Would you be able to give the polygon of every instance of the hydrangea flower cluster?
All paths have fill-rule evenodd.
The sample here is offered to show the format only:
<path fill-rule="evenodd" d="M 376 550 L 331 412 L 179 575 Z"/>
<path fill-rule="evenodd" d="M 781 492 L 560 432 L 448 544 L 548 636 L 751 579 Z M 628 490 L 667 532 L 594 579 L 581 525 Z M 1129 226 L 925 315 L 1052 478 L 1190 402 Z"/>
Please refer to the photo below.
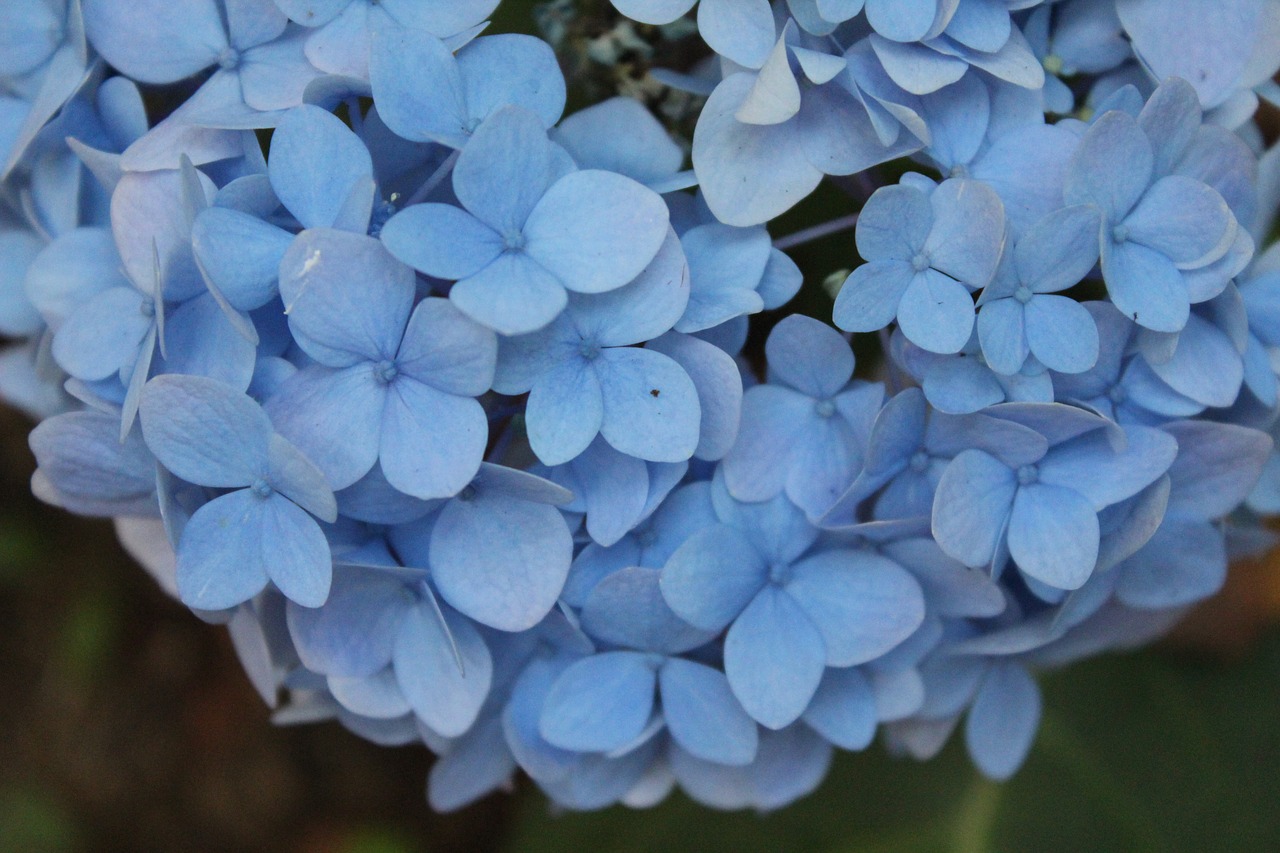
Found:
<path fill-rule="evenodd" d="M 0 397 L 34 416 L 35 494 L 72 512 L 113 518 L 122 541 L 172 594 L 206 620 L 227 625 L 250 678 L 283 724 L 333 719 L 378 744 L 424 743 L 436 754 L 428 795 L 436 809 L 457 809 L 524 773 L 567 809 L 653 805 L 677 786 L 710 807 L 775 809 L 814 789 L 837 749 L 864 750 L 879 735 L 891 750 L 927 759 L 959 728 L 977 767 L 993 779 L 1013 775 L 1032 745 L 1042 707 L 1034 672 L 1151 639 L 1223 583 L 1229 555 L 1265 544 L 1260 517 L 1279 512 L 1280 248 L 1266 246 L 1280 207 L 1280 159 L 1251 120 L 1280 63 L 1280 6 L 1269 0 L 912 0 L 701 0 L 694 14 L 709 60 L 662 78 L 707 97 L 688 149 L 637 101 L 617 97 L 564 116 L 568 90 L 552 48 L 533 36 L 483 33 L 498 0 L 10 0 L 0 12 L 0 334 Z M 830 322 L 784 310 L 806 276 L 784 250 L 857 219 Z M 848 192 L 848 217 L 775 241 L 765 227 L 827 180 Z M 613 0 L 620 14 L 659 25 L 692 12 L 694 0 Z M 152 127 L 142 93 L 180 82 L 187 97 Z M 857 335 L 883 356 L 854 363 Z"/>

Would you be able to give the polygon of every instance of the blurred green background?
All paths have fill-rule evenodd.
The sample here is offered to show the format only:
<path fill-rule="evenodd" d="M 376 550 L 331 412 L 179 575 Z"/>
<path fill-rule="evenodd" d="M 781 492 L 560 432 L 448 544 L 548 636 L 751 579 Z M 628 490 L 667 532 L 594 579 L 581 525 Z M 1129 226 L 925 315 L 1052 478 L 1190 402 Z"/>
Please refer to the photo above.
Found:
<path fill-rule="evenodd" d="M 817 794 L 769 815 L 713 813 L 677 795 L 649 812 L 614 809 L 587 815 L 554 813 L 527 780 L 454 815 L 432 814 L 423 794 L 430 757 L 423 748 L 383 749 L 354 737 L 336 724 L 279 729 L 243 675 L 223 629 L 206 626 L 164 595 L 118 548 L 109 523 L 79 519 L 38 504 L 29 494 L 28 422 L 14 412 L 0 411 L 0 851 L 283 851 L 287 853 L 485 853 L 711 851 L 730 853 L 1077 853 L 1081 851 L 1156 853 L 1275 853 L 1280 840 L 1280 559 L 1236 566 L 1227 590 L 1192 616 L 1171 639 L 1140 653 L 1100 658 L 1045 677 L 1045 720 L 1031 758 L 1014 781 L 1000 786 L 980 779 L 956 743 L 927 765 L 889 758 L 877 745 L 864 754 L 841 756 Z M 854 265 L 852 241 L 845 233 L 793 252 L 810 281 L 802 311 L 830 312 L 818 283 L 831 270 Z M 840 189 L 827 188 L 771 228 L 781 235 L 849 210 Z M 506 0 L 492 31 L 531 30 L 531 0 Z"/>

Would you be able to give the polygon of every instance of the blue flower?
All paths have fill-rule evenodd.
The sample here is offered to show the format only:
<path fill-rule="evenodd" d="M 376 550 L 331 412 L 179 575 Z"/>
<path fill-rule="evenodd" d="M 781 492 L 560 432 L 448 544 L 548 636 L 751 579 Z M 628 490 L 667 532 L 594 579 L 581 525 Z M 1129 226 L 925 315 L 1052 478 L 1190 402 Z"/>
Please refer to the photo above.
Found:
<path fill-rule="evenodd" d="M 860 214 L 856 235 L 859 254 L 867 261 L 850 275 L 839 292 L 833 313 L 835 324 L 846 331 L 867 332 L 883 328 L 896 319 L 907 339 L 923 348 L 938 353 L 956 353 L 964 347 L 974 326 L 974 307 L 970 292 L 985 286 L 994 276 L 1005 242 L 1003 205 L 995 192 L 980 182 L 955 179 L 946 181 L 929 195 L 908 184 L 878 189 Z"/>
<path fill-rule="evenodd" d="M 463 208 L 440 204 L 415 205 L 392 217 L 381 234 L 392 253 L 424 274 L 456 281 L 449 298 L 466 315 L 504 335 L 526 334 L 547 326 L 564 308 L 568 291 L 587 294 L 611 291 L 634 279 L 654 259 L 668 232 L 668 211 L 659 196 L 626 177 L 598 170 L 562 172 L 539 117 L 518 106 L 501 109 L 477 129 L 453 168 L 453 186 Z"/>
<path fill-rule="evenodd" d="M 315 460 L 336 490 L 353 484 L 379 461 L 391 485 L 418 498 L 452 496 L 466 486 L 479 467 L 488 436 L 486 414 L 476 399 L 492 383 L 497 347 L 495 335 L 461 315 L 448 301 L 431 297 L 414 306 L 415 289 L 412 271 L 392 258 L 375 238 L 327 229 L 309 229 L 295 240 L 282 263 L 282 295 L 290 308 L 289 323 L 298 344 L 315 362 L 285 381 L 266 403 L 277 427 Z"/>
<path fill-rule="evenodd" d="M 982 450 L 964 450 L 953 459 L 939 481 L 934 498 L 932 528 L 937 542 L 948 554 L 970 566 L 993 566 L 998 570 L 1009 556 L 1026 576 L 1060 590 L 1078 589 L 1090 578 L 1097 564 L 1100 538 L 1098 512 L 1143 490 L 1166 471 L 1177 453 L 1177 444 L 1166 432 L 1137 426 L 1123 428 L 1123 450 L 1113 449 L 1111 428 L 1103 418 L 1059 404 L 1006 404 L 989 411 L 1039 431 L 1046 441 L 1040 448 L 1026 447 L 1026 454 L 1001 460 Z"/>
<path fill-rule="evenodd" d="M 737 442 L 721 464 L 727 490 L 737 499 L 746 502 L 769 500 L 782 492 L 811 518 L 820 518 L 855 479 L 862 466 L 862 451 L 883 398 L 882 385 L 851 381 L 855 359 L 846 341 L 827 325 L 802 315 L 792 315 L 775 326 L 766 344 L 771 382 L 748 389 L 743 400 L 743 418 Z"/>
<path fill-rule="evenodd" d="M 768 0 L 703 0 L 698 10 L 697 20 L 699 33 L 711 48 L 739 65 L 749 68 L 757 68 L 764 63 L 775 38 L 775 22 Z M 614 6 L 623 14 L 642 23 L 655 24 L 670 23 L 689 11 L 698 0 L 613 0 Z"/>
<path fill-rule="evenodd" d="M 291 600 L 315 608 L 328 598 L 331 580 L 330 548 L 315 518 L 331 522 L 337 518 L 336 502 L 320 471 L 291 444 L 275 433 L 265 412 L 253 400 L 220 382 L 203 377 L 170 375 L 154 378 L 143 392 L 140 411 L 146 445 L 171 474 L 196 485 L 231 490 L 205 504 L 188 520 L 177 547 L 177 583 L 183 601 L 193 607 L 214 611 L 234 606 L 258 594 L 270 580 Z"/>
<path fill-rule="evenodd" d="M 818 532 L 783 495 L 759 504 L 744 504 L 730 498 L 719 479 L 713 486 L 713 500 L 720 523 L 693 535 L 673 553 L 662 570 L 661 585 L 664 598 L 675 613 L 690 624 L 713 632 L 729 628 L 725 638 L 725 671 L 735 695 L 753 718 L 771 729 L 782 728 L 799 717 L 812 700 L 827 666 L 846 667 L 877 659 L 911 635 L 924 619 L 924 600 L 918 583 L 896 563 L 867 551 L 817 545 Z"/>

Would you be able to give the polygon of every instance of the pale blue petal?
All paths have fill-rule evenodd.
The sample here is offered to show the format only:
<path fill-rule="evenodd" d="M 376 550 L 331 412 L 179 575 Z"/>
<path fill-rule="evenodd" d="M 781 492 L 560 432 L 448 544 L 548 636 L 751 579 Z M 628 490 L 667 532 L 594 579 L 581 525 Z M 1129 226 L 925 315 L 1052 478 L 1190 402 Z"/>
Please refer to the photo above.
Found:
<path fill-rule="evenodd" d="M 943 550 L 966 565 L 976 567 L 988 565 L 995 556 L 1012 508 L 1017 482 L 1014 472 L 993 457 L 980 450 L 967 450 L 960 454 L 949 464 L 938 485 L 933 505 L 932 530 L 934 537 Z"/>
<path fill-rule="evenodd" d="M 796 314 L 785 318 L 772 328 L 766 343 L 766 350 L 771 380 L 778 380 L 815 399 L 829 399 L 842 390 L 852 377 L 854 366 L 854 355 L 848 343 L 841 335 L 826 324 L 807 316 Z"/>
<path fill-rule="evenodd" d="M 330 596 L 322 608 L 309 608 L 290 603 L 286 611 L 289 634 L 303 664 L 312 670 L 326 675 L 351 678 L 362 678 L 374 675 L 390 663 L 400 620 L 412 601 L 412 596 L 401 582 L 375 573 L 345 570 L 335 576 Z"/>
<path fill-rule="evenodd" d="M 156 377 L 147 384 L 139 409 L 147 445 L 166 468 L 178 477 L 195 484 L 216 487 L 246 487 L 268 472 L 268 440 L 272 433 L 271 424 L 262 408 L 249 397 L 218 381 L 201 377 L 168 375 Z"/>
<path fill-rule="evenodd" d="M 382 412 L 379 457 L 387 481 L 398 490 L 421 499 L 449 497 L 464 488 L 478 470 L 488 438 L 488 423 L 483 409 L 476 399 L 449 394 L 405 375 L 392 383 L 387 390 L 385 407 Z"/>
<path fill-rule="evenodd" d="M 943 182 L 931 195 L 930 202 L 933 212 L 933 226 L 923 248 L 932 267 L 974 288 L 985 286 L 995 274 L 1005 242 L 1004 213 L 1003 204 L 995 191 L 980 181 L 954 179 Z"/>
<path fill-rule="evenodd" d="M 554 276 L 525 253 L 507 251 L 477 273 L 458 282 L 450 291 L 450 300 L 467 316 L 503 335 L 518 335 L 536 331 L 551 323 L 567 304 L 567 296 L 563 284 Z"/>
<path fill-rule="evenodd" d="M 733 694 L 724 673 L 705 665 L 680 659 L 669 659 L 658 672 L 663 714 L 674 741 L 694 756 L 723 765 L 740 766 L 749 764 L 755 759 L 758 743 L 756 724 L 746 713 Z"/>
<path fill-rule="evenodd" d="M 569 461 L 584 451 L 600 430 L 604 416 L 603 394 L 600 381 L 590 364 L 579 358 L 563 364 L 537 381 L 530 392 L 526 412 L 528 436 L 532 450 L 545 465 L 557 465 Z"/>
<path fill-rule="evenodd" d="M 193 251 L 201 269 L 233 307 L 242 311 L 254 310 L 268 303 L 278 293 L 277 280 L 281 261 L 293 238 L 291 234 L 252 215 L 223 207 L 212 207 L 200 213 L 192 228 Z"/>
<path fill-rule="evenodd" d="M 933 269 L 929 269 L 912 277 L 898 307 L 898 321 L 904 335 L 913 343 L 929 351 L 944 354 L 957 353 L 966 345 L 973 330 L 975 315 L 973 301 L 969 291 L 959 282 Z"/>
<path fill-rule="evenodd" d="M 497 339 L 492 332 L 466 318 L 448 300 L 432 297 L 419 302 L 409 320 L 395 360 L 400 373 L 449 394 L 462 396 L 477 397 L 489 389 L 493 381 L 497 355 Z"/>
<path fill-rule="evenodd" d="M 567 175 L 554 184 L 532 210 L 524 227 L 525 251 L 570 290 L 585 293 L 597 293 L 615 289 L 634 279 L 649 265 L 668 235 L 668 211 L 660 196 L 629 178 L 598 170 L 586 170 Z"/>
<path fill-rule="evenodd" d="M 903 296 L 917 275 L 910 263 L 900 260 L 885 260 L 868 263 L 857 267 L 844 283 L 836 297 L 833 315 L 834 324 L 845 331 L 858 332 L 877 331 L 892 322 L 896 316 Z"/>
<path fill-rule="evenodd" d="M 478 122 L 504 106 L 517 105 L 537 114 L 546 128 L 554 126 L 563 113 L 566 98 L 565 83 L 554 53 L 550 46 L 540 39 L 521 34 L 502 34 L 477 38 L 457 54 L 457 65 L 461 74 L 468 119 Z"/>
<path fill-rule="evenodd" d="M 1182 421 L 1166 425 L 1165 430 L 1177 440 L 1178 454 L 1169 470 L 1173 485 L 1169 508 L 1181 516 L 1209 520 L 1227 515 L 1246 498 L 1260 474 L 1274 443 L 1260 431 L 1241 426 L 1203 421 Z"/>
<path fill-rule="evenodd" d="M 869 41 L 884 70 L 896 85 L 914 95 L 925 95 L 939 90 L 960 80 L 968 70 L 969 64 L 963 59 L 941 53 L 926 45 L 913 42 L 900 42 L 885 38 L 878 34 L 871 34 Z"/>
<path fill-rule="evenodd" d="M 581 616 L 583 630 L 593 637 L 606 643 L 659 654 L 679 654 L 704 645 L 712 640 L 717 632 L 695 628 L 677 617 L 664 600 L 660 588 L 659 570 L 650 568 L 627 567 L 613 573 L 601 580 L 593 589 L 583 605 Z"/>
<path fill-rule="evenodd" d="M 692 153 L 694 168 L 709 207 L 720 221 L 730 225 L 747 226 L 763 223 L 787 210 L 815 189 L 823 174 L 804 156 L 804 139 L 790 123 L 770 126 L 745 125 L 733 117 L 753 85 L 753 74 L 736 74 L 721 82 L 701 112 L 695 132 Z"/>
<path fill-rule="evenodd" d="M 1102 247 L 1102 269 L 1109 295 L 1117 308 L 1139 326 L 1161 332 L 1178 332 L 1186 325 L 1190 309 L 1190 301 L 1185 281 L 1172 262 L 1163 254 L 1134 242 L 1115 244 L 1107 240 Z"/>
<path fill-rule="evenodd" d="M 691 457 L 699 442 L 700 411 L 697 392 L 691 379 L 676 362 L 658 352 L 635 348 L 615 348 L 604 350 L 593 366 L 598 377 L 603 409 L 599 433 L 617 450 L 649 461 L 680 462 Z"/>
<path fill-rule="evenodd" d="M 84 24 L 90 41 L 111 65 L 134 80 L 146 83 L 172 83 L 187 77 L 217 62 L 219 56 L 229 45 L 218 5 L 214 0 L 202 0 L 180 7 L 163 0 L 146 0 L 125 4 L 99 0 L 85 3 Z"/>
<path fill-rule="evenodd" d="M 870 745 L 874 737 L 878 721 L 874 696 L 866 676 L 857 668 L 827 669 L 817 691 L 802 718 L 804 722 L 829 741 L 842 749 L 858 751 Z"/>
<path fill-rule="evenodd" d="M 1228 407 L 1235 403 L 1244 379 L 1244 363 L 1240 353 L 1224 331 L 1196 314 L 1191 314 L 1177 338 L 1176 349 L 1167 361 L 1146 360 L 1152 372 L 1177 392 L 1205 406 Z"/>
<path fill-rule="evenodd" d="M 281 495 L 273 494 L 263 502 L 260 520 L 253 534 L 258 538 L 259 557 L 269 577 L 287 598 L 305 607 L 320 607 L 329 596 L 332 573 L 332 561 L 328 542 L 316 521 L 302 509 Z M 192 526 L 189 522 L 183 536 L 189 535 Z"/>
<path fill-rule="evenodd" d="M 251 324 L 247 316 L 236 314 L 237 322 L 233 323 L 211 294 L 204 294 L 184 303 L 169 315 L 164 329 L 167 357 L 163 359 L 162 372 L 204 376 L 219 380 L 241 391 L 248 388 L 254 372 L 256 353 L 255 345 L 240 329 Z"/>
<path fill-rule="evenodd" d="M 1114 570 L 1121 573 L 1116 586 L 1116 598 L 1127 606 L 1143 610 L 1159 610 L 1184 607 L 1209 597 L 1221 589 L 1226 579 L 1228 562 L 1223 533 L 1212 524 L 1178 519 L 1166 522 L 1139 551 Z"/>
<path fill-rule="evenodd" d="M 600 294 L 576 294 L 570 297 L 569 313 L 579 331 L 606 347 L 632 345 L 651 340 L 670 330 L 684 314 L 690 300 L 690 277 L 680 240 L 670 227 L 664 242 L 655 257 L 635 279 L 622 287 Z"/>
<path fill-rule="evenodd" d="M 921 588 L 911 575 L 892 561 L 874 554 L 836 549 L 804 559 L 793 567 L 793 575 L 784 587 L 821 633 L 826 650 L 826 664 L 835 667 L 851 666 L 875 660 L 910 636 L 924 621 L 925 604 Z"/>
<path fill-rule="evenodd" d="M 1097 361 L 1099 350 L 1099 336 L 1097 327 L 1091 315 L 1076 301 L 1065 297 L 1050 295 L 1036 295 L 1025 308 L 1026 338 L 1032 353 L 1040 363 L 1051 370 L 1066 373 L 1080 373 L 1093 367 Z"/>
<path fill-rule="evenodd" d="M 615 0 L 614 5 L 620 13 L 641 23 L 654 24 L 667 24 L 682 16 L 692 8 L 696 0 Z"/>
<path fill-rule="evenodd" d="M 473 128 L 468 126 L 469 118 L 461 74 L 456 61 L 448 48 L 432 34 L 397 26 L 377 27 L 372 33 L 368 62 L 371 87 L 381 118 L 392 131 L 403 138 L 419 142 L 432 141 L 458 148 L 464 147 Z"/>
<path fill-rule="evenodd" d="M 578 111 L 565 118 L 553 132 L 554 139 L 566 149 L 580 168 L 613 171 L 646 184 L 664 180 L 679 172 L 685 157 L 683 150 L 672 140 L 663 126 L 641 102 L 632 97 L 618 96 Z M 627 127 L 627 133 L 618 135 L 615 131 L 618 126 Z"/>
<path fill-rule="evenodd" d="M 62 323 L 53 339 L 52 354 L 59 367 L 77 378 L 90 382 L 105 379 L 137 361 L 140 346 L 155 324 L 154 317 L 143 313 L 147 297 L 130 287 L 113 287 L 94 296 L 82 305 Z"/>
<path fill-rule="evenodd" d="M 700 35 L 714 51 L 745 67 L 756 68 L 763 63 L 773 45 L 776 34 L 773 14 L 767 0 L 703 0 L 698 10 L 697 21 Z"/>
<path fill-rule="evenodd" d="M 780 729 L 800 717 L 816 692 L 825 668 L 826 652 L 821 633 L 791 596 L 776 587 L 766 586 L 751 602 L 730 628 L 725 639 L 724 662 L 726 675 L 735 695 L 750 716 L 770 729 Z"/>
<path fill-rule="evenodd" d="M 401 261 L 429 275 L 448 280 L 456 280 L 475 274 L 497 258 L 505 248 L 502 238 L 498 233 L 464 210 L 450 205 L 432 203 L 412 206 L 394 215 L 383 227 L 379 236 L 389 251 Z"/>
<path fill-rule="evenodd" d="M 1025 306 L 1012 298 L 1001 298 L 983 305 L 977 316 L 977 331 L 982 349 L 982 354 L 990 368 L 1004 375 L 1011 375 L 1020 371 L 1030 352 L 1026 327 L 1026 311 L 1030 306 L 1030 302 Z"/>
<path fill-rule="evenodd" d="M 681 241 L 688 260 L 691 289 L 688 306 L 678 325 L 678 331 L 689 333 L 713 327 L 734 317 L 757 312 L 763 308 L 763 300 L 755 289 L 760 282 L 770 258 L 771 246 L 768 235 L 762 228 L 741 229 L 710 222 L 693 228 L 682 235 Z"/>
<path fill-rule="evenodd" d="M 1073 489 L 1045 483 L 1034 483 L 1019 489 L 1014 501 L 1008 527 L 1008 545 L 1010 554 L 1025 574 L 1058 589 L 1071 590 L 1080 588 L 1092 573 L 1097 562 L 1100 534 L 1096 512 L 1091 502 Z"/>
<path fill-rule="evenodd" d="M 978 359 L 961 353 L 955 357 L 943 359 L 929 368 L 924 377 L 922 388 L 929 403 L 941 412 L 953 414 L 968 414 L 1002 402 L 1006 399 L 1006 394 L 993 372 Z"/>
<path fill-rule="evenodd" d="M 289 326 L 302 350 L 325 366 L 342 367 L 394 358 L 415 296 L 415 277 L 413 271 L 393 258 L 377 239 L 363 235 L 328 229 L 310 229 L 297 236 L 280 265 L 280 291 L 289 319 Z"/>
<path fill-rule="evenodd" d="M 1066 177 L 1064 199 L 1069 204 L 1093 204 L 1101 208 L 1105 222 L 1116 223 L 1123 219 L 1139 200 L 1150 182 L 1154 166 L 1154 156 L 1151 144 L 1133 117 L 1113 110 L 1098 118 L 1089 128 L 1072 158 Z"/>
<path fill-rule="evenodd" d="M 937 0 L 867 0 L 864 11 L 869 23 L 875 30 L 886 38 L 901 42 L 914 42 L 923 40 L 933 28 L 938 5 Z"/>
<path fill-rule="evenodd" d="M 1200 267 L 1217 260 L 1229 248 L 1235 237 L 1234 218 L 1226 203 L 1216 191 L 1200 181 L 1179 175 L 1172 175 L 1160 179 L 1148 190 L 1139 204 L 1123 222 L 1130 239 L 1162 253 L 1181 267 Z"/>
<path fill-rule="evenodd" d="M 608 652 L 583 658 L 566 669 L 551 687 L 544 704 L 539 727 L 542 736 L 555 747 L 582 752 L 607 752 L 626 745 L 639 735 L 649 720 L 654 702 L 657 678 L 645 655 L 632 652 Z"/>
<path fill-rule="evenodd" d="M 671 555 L 663 569 L 660 584 L 664 598 L 675 613 L 694 626 L 708 630 L 721 630 L 736 618 L 768 581 L 767 567 L 762 556 L 741 533 L 725 525 L 716 525 L 693 534 Z"/>
<path fill-rule="evenodd" d="M 752 125 L 777 125 L 792 119 L 801 109 L 801 91 L 790 61 L 790 53 L 784 38 L 780 38 L 761 66 L 750 91 L 734 115 L 739 122 Z M 705 3 L 700 10 L 707 8 Z"/>
<path fill-rule="evenodd" d="M 393 664 L 396 677 L 405 696 L 418 718 L 435 732 L 445 737 L 456 737 L 466 732 L 475 721 L 492 683 L 493 661 L 485 641 L 469 621 L 445 607 L 441 607 L 447 632 L 431 602 L 421 601 L 405 614 L 393 651 Z"/>
<path fill-rule="evenodd" d="M 459 157 L 452 176 L 453 189 L 462 205 L 480 220 L 501 234 L 520 231 L 555 178 L 552 144 L 538 115 L 519 107 L 506 107 L 493 114 L 477 129 Z"/>
<path fill-rule="evenodd" d="M 358 480 L 372 468 L 377 459 L 386 388 L 379 383 L 371 366 L 366 364 L 336 371 L 318 366 L 305 368 L 286 380 L 266 402 L 266 408 L 277 431 L 297 447 L 322 470 L 334 490 L 346 488 Z"/>
<path fill-rule="evenodd" d="M 369 153 L 359 138 L 336 116 L 318 107 L 307 105 L 292 109 L 278 125 L 272 138 L 268 174 L 277 197 L 305 228 L 334 227 L 344 202 L 357 182 L 372 180 L 373 168 Z"/>
<path fill-rule="evenodd" d="M 183 604 L 203 610 L 222 610 L 244 602 L 261 591 L 268 581 L 268 567 L 265 563 L 262 516 L 266 503 L 250 490 L 244 489 L 219 497 L 197 510 L 187 523 L 177 548 L 177 585 Z"/>
<path fill-rule="evenodd" d="M 1067 289 L 1082 280 L 1097 263 L 1099 251 L 1098 238 L 1100 219 L 1098 210 L 1090 205 L 1079 205 L 1060 209 L 1038 221 L 1019 241 L 1014 251 L 1014 259 L 1019 279 L 1037 293 L 1051 293 Z"/>
<path fill-rule="evenodd" d="M 525 501 L 487 489 L 478 489 L 474 498 L 451 500 L 441 511 L 432 534 L 429 557 L 433 576 L 441 595 L 455 608 L 479 622 L 502 631 L 521 631 L 533 627 L 552 609 L 563 587 L 572 557 L 573 545 L 569 530 L 556 507 Z"/>
<path fill-rule="evenodd" d="M 1022 667 L 1015 663 L 999 663 L 988 672 L 970 710 L 965 729 L 965 741 L 971 756 L 981 771 L 990 778 L 1001 780 L 1009 778 L 1025 760 L 1034 739 L 1041 715 L 1041 697 L 1037 685 Z"/>
<path fill-rule="evenodd" d="M 719 460 L 729 453 L 739 434 L 744 396 L 741 374 L 735 361 L 721 349 L 695 337 L 671 333 L 649 343 L 646 348 L 667 356 L 677 363 L 693 382 L 697 393 L 700 412 L 699 440 L 694 453 L 695 458 L 710 461 Z"/>

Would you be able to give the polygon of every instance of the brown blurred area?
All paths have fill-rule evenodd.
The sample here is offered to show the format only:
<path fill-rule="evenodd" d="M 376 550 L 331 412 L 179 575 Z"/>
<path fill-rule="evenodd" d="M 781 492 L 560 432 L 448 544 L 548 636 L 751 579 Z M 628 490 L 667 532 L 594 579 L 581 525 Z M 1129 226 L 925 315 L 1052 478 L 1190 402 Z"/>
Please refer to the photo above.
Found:
<path fill-rule="evenodd" d="M 81 519 L 43 505 L 30 496 L 28 482 L 34 463 L 25 441 L 31 424 L 9 410 L 0 411 L 0 818 L 0 851 L 295 851 L 311 853 L 442 853 L 495 849 L 515 802 L 499 794 L 456 815 L 433 814 L 423 796 L 430 757 L 424 748 L 384 749 L 362 740 L 334 723 L 279 729 L 241 671 L 224 628 L 205 625 L 166 595 L 118 548 L 109 522 Z"/>

